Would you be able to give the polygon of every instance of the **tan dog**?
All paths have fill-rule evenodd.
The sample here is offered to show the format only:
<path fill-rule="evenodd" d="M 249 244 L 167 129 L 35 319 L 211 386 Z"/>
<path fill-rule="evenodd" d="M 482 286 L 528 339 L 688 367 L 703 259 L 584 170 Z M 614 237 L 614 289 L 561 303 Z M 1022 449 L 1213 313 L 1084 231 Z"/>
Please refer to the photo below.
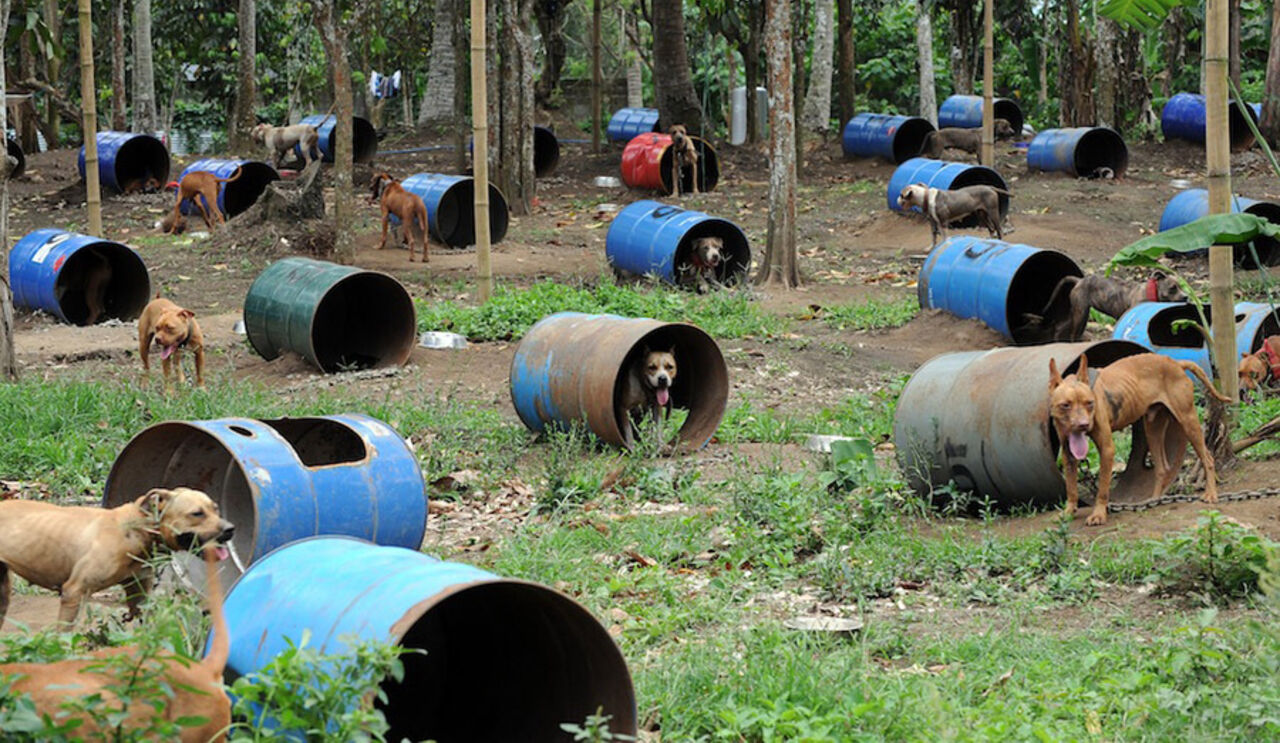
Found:
<path fill-rule="evenodd" d="M 150 375 L 149 352 L 153 342 L 161 348 L 161 355 L 166 391 L 170 390 L 170 374 L 171 364 L 176 366 L 177 381 L 180 385 L 185 382 L 181 361 L 181 350 L 186 347 L 194 354 L 197 383 L 202 389 L 205 385 L 203 376 L 205 360 L 202 333 L 192 311 L 180 307 L 169 299 L 163 298 L 157 293 L 156 298 L 147 304 L 139 318 L 138 332 L 139 336 L 139 353 L 144 369 L 144 374 Z"/>
<path fill-rule="evenodd" d="M 66 627 L 74 623 L 86 596 L 113 585 L 124 585 L 129 618 L 139 615 L 140 604 L 153 583 L 149 561 L 161 550 L 193 549 L 202 544 L 228 541 L 235 527 L 220 516 L 218 506 L 203 492 L 181 487 L 172 489 L 154 488 L 133 502 L 111 509 L 91 507 L 64 507 L 40 501 L 12 500 L 0 502 L 0 627 L 8 610 L 12 571 L 35 585 L 62 592 L 58 620 Z"/>
<path fill-rule="evenodd" d="M 677 375 L 677 367 L 673 349 L 662 351 L 653 351 L 646 346 L 629 367 L 621 388 L 616 415 L 622 431 L 625 447 L 633 448 L 643 414 L 648 411 L 655 427 L 670 408 L 670 389 Z"/>
<path fill-rule="evenodd" d="M 394 214 L 400 219 L 404 240 L 409 249 L 409 261 L 414 262 L 414 249 L 413 240 L 414 232 L 421 246 L 424 263 L 429 262 L 429 253 L 427 241 L 428 217 L 425 205 L 420 197 L 406 190 L 386 172 L 375 174 L 371 182 L 371 198 L 379 200 L 382 214 L 382 236 L 379 249 L 385 248 L 390 215 Z"/>
<path fill-rule="evenodd" d="M 1280 336 L 1270 336 L 1265 338 L 1261 347 L 1257 352 L 1250 354 L 1243 354 L 1238 365 L 1239 388 L 1243 399 L 1249 399 L 1268 379 L 1273 385 L 1280 381 Z"/>
<path fill-rule="evenodd" d="M 1082 354 L 1078 371 L 1063 378 L 1050 358 L 1049 402 L 1051 418 L 1064 451 L 1068 514 L 1074 514 L 1078 504 L 1077 469 L 1088 453 L 1088 439 L 1092 439 L 1099 451 L 1100 467 L 1097 497 L 1092 513 L 1087 518 L 1087 525 L 1100 525 L 1106 522 L 1115 449 L 1111 434 L 1142 420 L 1156 476 L 1152 498 L 1162 497 L 1178 472 L 1166 458 L 1164 437 L 1170 423 L 1179 426 L 1196 452 L 1205 470 L 1207 485 L 1202 501 L 1217 503 L 1216 477 L 1213 457 L 1207 450 L 1194 404 L 1194 387 L 1184 372 L 1191 372 L 1204 384 L 1206 391 L 1220 401 L 1231 402 L 1218 392 L 1198 365 L 1192 362 L 1178 361 L 1153 353 L 1145 353 L 1120 359 L 1100 370 L 1092 387 L 1088 383 L 1087 358 Z"/>
<path fill-rule="evenodd" d="M 669 131 L 672 141 L 673 159 L 672 157 L 673 185 L 674 193 L 679 197 L 682 187 L 681 175 L 684 168 L 690 168 L 692 175 L 692 193 L 699 194 L 699 183 L 697 170 L 699 155 L 695 144 L 689 135 L 685 126 L 681 124 L 677 124 L 670 127 Z"/>
<path fill-rule="evenodd" d="M 208 655 L 199 662 L 166 654 L 155 656 L 147 664 L 121 662 L 121 655 L 141 655 L 137 648 L 125 647 L 100 650 L 85 658 L 45 664 L 19 663 L 0 665 L 0 675 L 16 677 L 11 686 L 11 693 L 29 695 L 40 714 L 62 724 L 76 718 L 74 711 L 63 707 L 70 699 L 100 696 L 93 704 L 97 715 L 104 716 L 122 710 L 117 690 L 130 684 L 132 680 L 119 677 L 137 670 L 143 675 L 160 674 L 159 678 L 171 691 L 171 698 L 130 699 L 127 715 L 119 725 L 119 731 L 150 729 L 158 719 L 174 723 L 184 718 L 204 720 L 180 729 L 178 739 L 184 743 L 224 742 L 231 720 L 231 704 L 223 686 L 223 674 L 229 654 L 229 635 L 222 607 L 222 591 L 218 576 L 216 548 L 206 547 L 203 551 L 208 576 L 207 593 L 213 640 Z M 75 730 L 76 736 L 101 732 L 92 718 L 80 717 L 81 723 Z M 112 736 L 99 739 L 118 739 Z"/>
<path fill-rule="evenodd" d="M 700 292 L 714 286 L 719 286 L 718 273 L 723 257 L 724 244 L 722 238 L 713 236 L 694 239 L 689 261 L 677 267 L 679 284 L 686 287 L 694 287 Z"/>
<path fill-rule="evenodd" d="M 243 169 L 238 167 L 230 178 L 221 179 L 206 171 L 193 171 L 184 176 L 178 185 L 177 196 L 172 212 L 162 221 L 162 231 L 167 234 L 179 234 L 185 230 L 185 220 L 181 213 L 181 206 L 184 201 L 190 201 L 200 212 L 210 231 L 215 228 L 216 223 L 225 223 L 225 218 L 218 206 L 218 195 L 221 184 L 233 182 L 242 175 Z M 211 220 L 211 213 L 216 218 Z"/>
<path fill-rule="evenodd" d="M 297 145 L 300 149 L 304 167 L 312 162 L 312 152 L 318 148 L 319 134 L 317 127 L 309 124 L 301 124 L 279 127 L 275 127 L 265 123 L 260 123 L 253 128 L 250 133 L 252 139 L 261 144 L 274 154 L 274 166 L 280 168 L 286 155 Z M 320 121 L 322 126 L 328 119 L 328 115 Z"/>
<path fill-rule="evenodd" d="M 159 179 L 152 175 L 149 175 L 144 178 L 141 177 L 129 180 L 125 182 L 122 190 L 124 194 L 147 193 L 153 193 L 160 190 L 162 184 Z"/>

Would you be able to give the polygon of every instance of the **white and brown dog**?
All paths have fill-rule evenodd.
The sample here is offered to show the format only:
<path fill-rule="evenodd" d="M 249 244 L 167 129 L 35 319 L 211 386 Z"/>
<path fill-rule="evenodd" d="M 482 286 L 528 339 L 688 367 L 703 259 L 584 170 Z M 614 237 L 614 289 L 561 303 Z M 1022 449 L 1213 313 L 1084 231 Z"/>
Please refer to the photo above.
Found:
<path fill-rule="evenodd" d="M 1003 231 L 999 200 L 1000 195 L 1012 197 L 1010 192 L 987 185 L 974 185 L 952 190 L 944 190 L 928 186 L 923 183 L 916 183 L 904 187 L 897 200 L 899 207 L 906 211 L 914 206 L 919 208 L 929 220 L 932 230 L 932 245 L 936 245 L 940 234 L 945 239 L 946 228 L 951 224 L 970 215 L 977 215 L 981 225 L 986 227 L 991 235 L 1003 239 Z"/>
<path fill-rule="evenodd" d="M 309 165 L 312 159 L 312 154 L 319 146 L 319 133 L 317 127 L 307 124 L 298 124 L 280 127 L 275 127 L 265 123 L 259 123 L 249 132 L 252 139 L 267 148 L 275 157 L 274 164 L 276 168 L 280 168 L 285 157 L 295 146 L 299 147 L 304 166 Z M 328 115 L 320 121 L 322 126 L 328 119 Z"/>
<path fill-rule="evenodd" d="M 669 412 L 671 403 L 670 390 L 677 375 L 677 365 L 673 349 L 655 351 L 646 346 L 628 366 L 618 399 L 616 415 L 626 448 L 633 449 L 644 413 L 648 412 L 655 429 Z"/>
<path fill-rule="evenodd" d="M 677 267 L 677 280 L 680 285 L 687 288 L 694 288 L 700 292 L 721 284 L 718 279 L 720 267 L 724 260 L 724 245 L 722 237 L 708 236 L 693 240 L 688 261 Z"/>

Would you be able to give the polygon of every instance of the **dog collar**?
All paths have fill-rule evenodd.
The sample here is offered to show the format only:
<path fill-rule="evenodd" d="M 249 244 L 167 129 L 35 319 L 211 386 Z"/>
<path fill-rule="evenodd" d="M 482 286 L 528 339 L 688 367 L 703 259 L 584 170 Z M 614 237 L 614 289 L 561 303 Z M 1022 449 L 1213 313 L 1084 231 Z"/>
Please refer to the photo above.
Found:
<path fill-rule="evenodd" d="M 1146 301 L 1153 302 L 1158 301 L 1158 282 L 1156 278 L 1152 278 L 1147 281 L 1145 289 L 1146 289 Z"/>
<path fill-rule="evenodd" d="M 1263 350 L 1266 352 L 1269 364 L 1269 370 L 1273 381 L 1280 380 L 1280 353 L 1278 353 L 1269 341 L 1269 339 L 1263 341 Z"/>

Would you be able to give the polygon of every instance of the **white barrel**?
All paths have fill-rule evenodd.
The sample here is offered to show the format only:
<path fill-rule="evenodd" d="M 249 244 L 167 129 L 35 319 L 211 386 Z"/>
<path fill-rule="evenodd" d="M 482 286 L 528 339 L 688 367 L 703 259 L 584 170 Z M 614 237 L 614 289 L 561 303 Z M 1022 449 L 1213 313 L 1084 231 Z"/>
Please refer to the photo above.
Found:
<path fill-rule="evenodd" d="M 741 145 L 746 141 L 747 129 L 746 109 L 747 105 L 746 90 L 745 86 L 740 86 L 733 89 L 731 96 L 731 120 L 730 145 Z M 757 100 L 758 130 L 762 135 L 767 129 L 769 103 L 767 90 L 763 87 L 756 87 Z"/>

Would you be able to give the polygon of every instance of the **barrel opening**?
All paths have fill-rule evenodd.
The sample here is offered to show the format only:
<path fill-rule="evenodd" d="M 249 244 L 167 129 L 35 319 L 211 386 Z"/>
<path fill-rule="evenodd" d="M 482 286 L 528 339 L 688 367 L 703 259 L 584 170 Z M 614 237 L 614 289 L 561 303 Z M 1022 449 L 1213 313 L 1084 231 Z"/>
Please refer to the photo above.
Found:
<path fill-rule="evenodd" d="M 1009 99 L 999 98 L 993 101 L 993 109 L 995 118 L 1000 119 L 1004 119 L 1009 122 L 1016 136 L 1020 139 L 1024 123 L 1024 116 L 1019 106 L 1013 101 Z"/>
<path fill-rule="evenodd" d="M 1271 266 L 1280 265 L 1280 239 L 1268 236 L 1259 236 L 1252 241 L 1254 249 L 1262 266 Z M 1242 211 L 1260 217 L 1276 225 L 1280 225 L 1280 205 L 1273 202 L 1259 201 L 1248 206 Z M 1260 267 L 1245 244 L 1237 246 L 1232 250 L 1235 263 L 1245 269 L 1256 269 Z"/>
<path fill-rule="evenodd" d="M 150 178 L 162 185 L 169 179 L 170 163 L 169 154 L 162 141 L 146 134 L 130 138 L 121 145 L 115 157 L 114 164 L 116 182 L 122 190 L 135 181 L 142 185 Z"/>
<path fill-rule="evenodd" d="M 892 145 L 895 163 L 902 163 L 920 153 L 925 139 L 930 132 L 935 131 L 935 127 L 927 120 L 919 117 L 912 117 L 903 122 L 893 137 Z"/>
<path fill-rule="evenodd" d="M 373 368 L 406 363 L 413 348 L 416 332 L 416 316 L 412 301 L 407 292 L 394 278 L 376 272 L 363 272 L 350 275 L 334 284 L 317 305 L 312 323 L 312 343 L 318 365 L 326 372 Z"/>
<path fill-rule="evenodd" d="M 76 325 L 87 325 L 90 314 L 88 296 L 95 292 L 101 299 L 103 311 L 97 322 L 112 319 L 127 321 L 138 317 L 151 297 L 149 273 L 140 257 L 126 246 L 116 243 L 103 241 L 86 245 L 70 256 L 58 272 L 54 289 L 57 300 L 67 321 Z"/>
<path fill-rule="evenodd" d="M 289 442 L 303 464 L 310 468 L 357 463 L 368 459 L 368 449 L 363 439 L 348 426 L 338 421 L 325 418 L 285 418 L 263 421 Z"/>
<path fill-rule="evenodd" d="M 377 151 L 378 141 L 376 129 L 369 121 L 361 117 L 355 116 L 352 123 L 353 135 L 353 162 L 362 163 L 372 161 Z"/>
<path fill-rule="evenodd" d="M 1127 147 L 1119 134 L 1109 128 L 1097 127 L 1085 133 L 1076 145 L 1074 153 L 1074 165 L 1076 176 L 1091 177 L 1102 168 L 1109 168 L 1116 178 L 1122 177 L 1127 168 L 1128 158 Z"/>
<path fill-rule="evenodd" d="M 20 145 L 16 140 L 6 137 L 8 155 L 16 161 L 7 176 L 12 179 L 20 178 L 25 173 L 25 155 Z"/>
<path fill-rule="evenodd" d="M 224 183 L 223 203 L 226 217 L 230 218 L 242 213 L 255 203 L 270 183 L 280 179 L 277 171 L 267 163 L 254 161 L 240 164 L 241 174 L 235 181 Z"/>
<path fill-rule="evenodd" d="M 674 259 L 675 275 L 678 279 L 682 274 L 681 268 L 691 266 L 694 241 L 704 237 L 719 237 L 722 242 L 722 261 L 716 268 L 716 281 L 727 286 L 734 285 L 745 277 L 750 267 L 751 259 L 750 248 L 745 234 L 735 225 L 727 221 L 713 218 L 704 220 L 694 225 L 685 233 L 677 247 Z"/>
<path fill-rule="evenodd" d="M 548 589 L 515 581 L 495 581 L 468 585 L 431 605 L 403 634 L 399 645 L 426 652 L 401 655 L 405 675 L 400 683 L 388 678 L 381 684 L 387 701 L 378 703 L 390 726 L 388 740 L 433 740 L 445 743 L 464 741 L 569 741 L 573 738 L 560 728 L 561 723 L 579 723 L 602 707 L 614 733 L 636 734 L 635 697 L 625 663 L 612 639 L 588 612 L 567 598 Z"/>
<path fill-rule="evenodd" d="M 536 177 L 543 177 L 551 175 L 555 171 L 560 159 L 560 147 L 558 139 L 550 128 L 535 125 L 533 147 L 534 169 Z"/>
<path fill-rule="evenodd" d="M 1001 191 L 1007 191 L 1007 185 L 1004 180 L 995 170 L 982 166 L 975 166 L 966 168 L 956 175 L 948 187 L 948 190 L 954 190 L 973 185 L 986 185 L 991 186 Z M 977 215 L 969 215 L 963 219 L 953 222 L 951 226 L 962 228 L 974 228 L 982 226 Z M 1009 196 L 1002 193 L 998 197 L 1001 222 L 1007 216 L 1009 205 Z"/>
<path fill-rule="evenodd" d="M 719 180 L 720 172 L 718 156 L 714 148 L 701 137 L 691 136 L 698 154 L 697 169 L 698 190 L 705 193 L 714 190 Z M 668 146 L 664 150 L 659 164 L 663 193 L 674 194 L 673 183 L 673 160 L 675 153 L 673 146 Z M 694 168 L 685 167 L 680 170 L 681 193 L 689 193 L 693 191 L 694 177 Z"/>
<path fill-rule="evenodd" d="M 1040 316 L 1054 289 L 1063 278 L 1070 276 L 1083 277 L 1082 271 L 1071 258 L 1060 252 L 1049 250 L 1041 250 L 1030 255 L 1018 268 L 1011 279 L 1006 297 L 1006 322 L 1015 344 L 1028 344 L 1044 342 L 1050 340 L 1044 333 L 1067 321 L 1070 307 L 1068 302 L 1058 302 L 1048 309 L 1049 315 L 1043 317 L 1042 322 L 1029 324 L 1024 322 L 1024 318 L 1029 315 Z"/>
<path fill-rule="evenodd" d="M 675 356 L 676 376 L 670 390 L 671 408 L 686 410 L 688 414 L 679 433 L 679 441 L 700 447 L 714 435 L 726 408 L 728 389 L 728 374 L 721 352 L 712 338 L 696 327 L 671 323 L 644 334 L 630 349 L 616 375 L 614 385 L 614 411 L 620 410 L 624 383 L 631 370 L 643 364 L 646 351 L 671 350 Z M 615 422 L 620 431 L 630 423 L 624 411 Z"/>
<path fill-rule="evenodd" d="M 1160 310 L 1152 315 L 1148 323 L 1148 338 L 1154 347 L 1202 348 L 1205 344 L 1203 335 L 1194 327 L 1179 321 L 1186 321 L 1199 325 L 1201 320 L 1194 306 L 1190 304 L 1175 304 Z M 1211 309 L 1206 306 L 1203 310 L 1206 322 L 1211 322 Z M 1177 330 L 1174 323 L 1178 323 Z"/>
<path fill-rule="evenodd" d="M 1252 353 L 1260 350 L 1266 338 L 1280 334 L 1280 318 L 1268 308 L 1260 311 L 1266 315 L 1249 340 L 1248 352 Z M 1247 316 L 1243 314 L 1237 314 L 1237 324 L 1241 324 Z M 1247 349 L 1240 348 L 1241 353 Z"/>
<path fill-rule="evenodd" d="M 1234 151 L 1246 150 L 1254 144 L 1254 137 L 1249 125 L 1236 103 L 1233 99 L 1228 105 L 1230 148 Z M 1248 111 L 1248 115 L 1256 126 L 1258 122 L 1258 118 L 1251 106 L 1245 104 L 1244 108 Z"/>
<path fill-rule="evenodd" d="M 469 178 L 454 183 L 441 195 L 435 211 L 435 217 L 432 237 L 439 242 L 450 247 L 459 248 L 475 244 L 474 193 L 474 181 Z M 508 206 L 505 198 L 495 185 L 489 184 L 489 197 L 490 240 L 496 244 L 504 238 L 508 228 Z"/>

